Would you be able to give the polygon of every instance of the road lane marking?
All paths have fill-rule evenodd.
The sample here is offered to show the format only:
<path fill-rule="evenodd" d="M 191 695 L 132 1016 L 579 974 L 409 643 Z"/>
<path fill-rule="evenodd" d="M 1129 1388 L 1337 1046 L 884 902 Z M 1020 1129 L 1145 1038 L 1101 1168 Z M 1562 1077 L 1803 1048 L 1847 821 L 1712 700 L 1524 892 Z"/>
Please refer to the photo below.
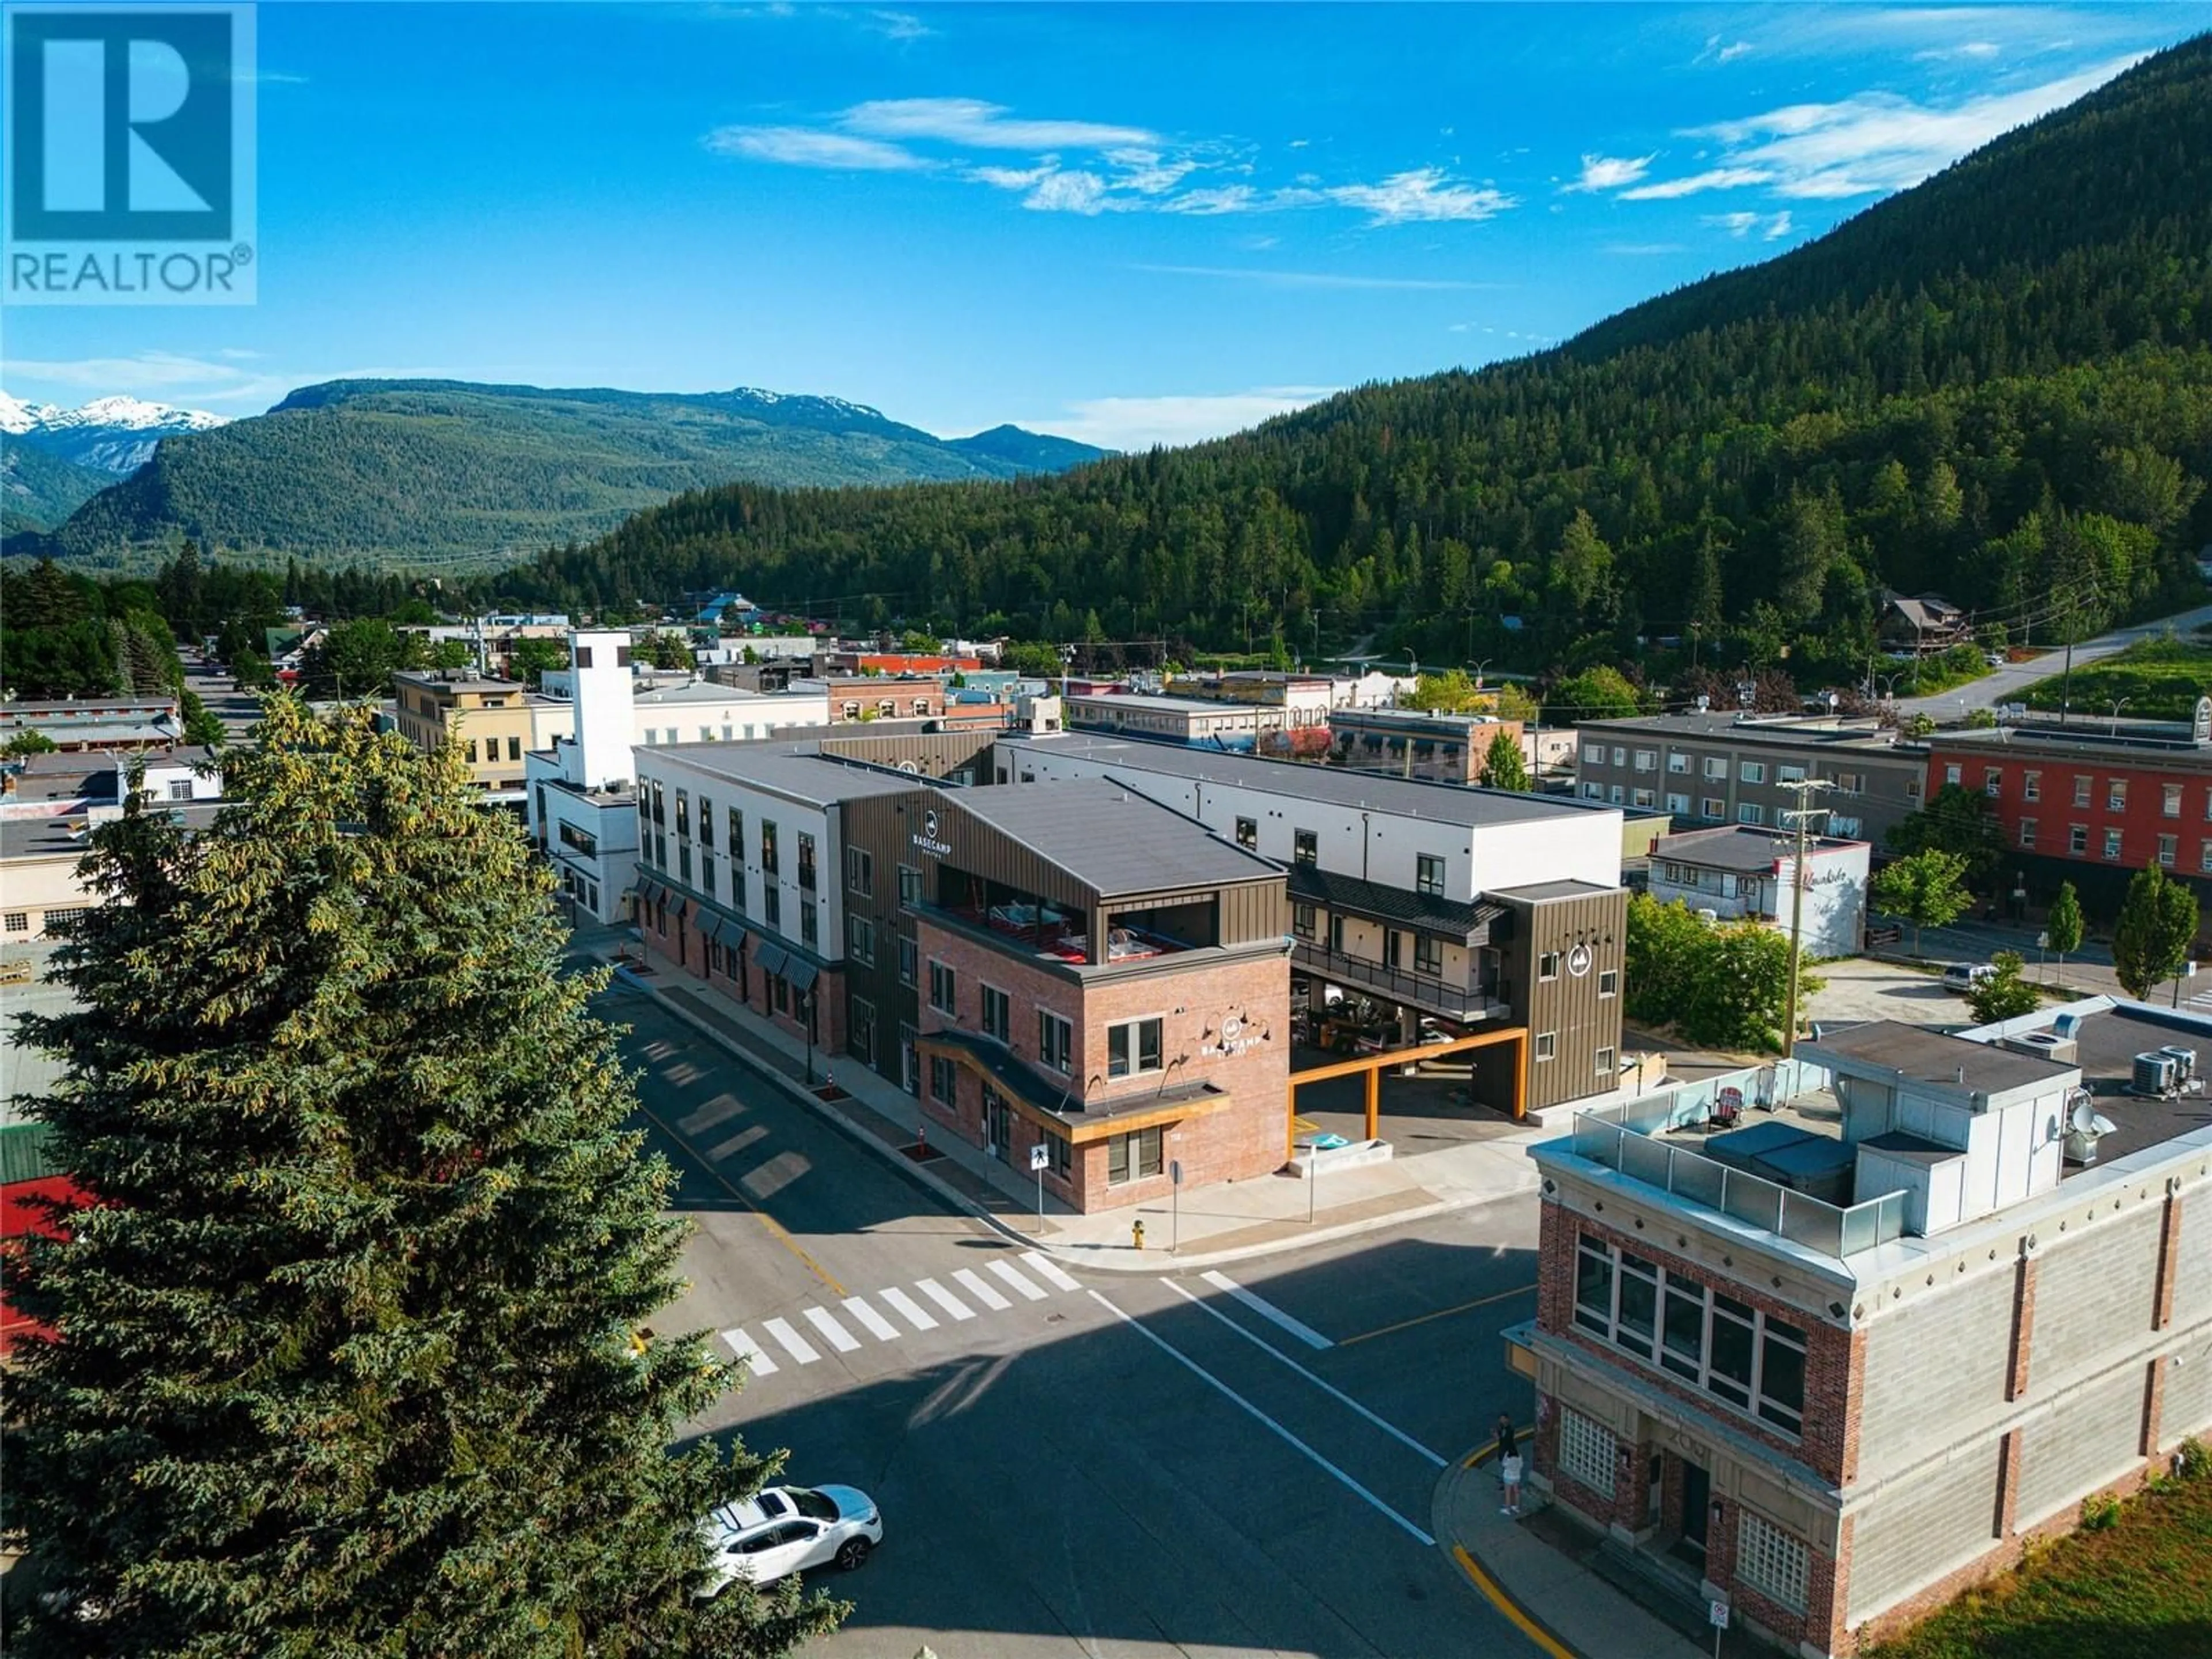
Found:
<path fill-rule="evenodd" d="M 917 1281 L 917 1288 L 957 1322 L 974 1318 L 974 1311 L 933 1278 Z"/>
<path fill-rule="evenodd" d="M 789 1232 L 702 1155 L 697 1147 L 640 1100 L 637 1110 L 688 1155 L 700 1171 L 759 1220 L 770 1233 L 834 1293 L 842 1297 L 846 1289 L 799 1245 Z"/>
<path fill-rule="evenodd" d="M 1454 1544 L 1452 1553 L 1462 1570 L 1486 1599 L 1550 1659 L 1578 1659 L 1575 1652 L 1557 1640 L 1516 1603 L 1475 1560 L 1462 1545 Z"/>
<path fill-rule="evenodd" d="M 1333 1346 L 1330 1340 L 1218 1271 L 1208 1271 L 1200 1275 L 1206 1282 L 1224 1291 L 1315 1350 L 1325 1350 Z"/>
<path fill-rule="evenodd" d="M 825 1310 L 818 1307 L 809 1307 L 805 1310 L 805 1316 L 839 1352 L 849 1352 L 858 1349 L 860 1344 Z"/>
<path fill-rule="evenodd" d="M 955 1271 L 951 1276 L 960 1285 L 992 1310 L 1006 1310 L 1012 1304 L 972 1269 L 963 1268 Z"/>
<path fill-rule="evenodd" d="M 1336 1346 L 1346 1346 L 1400 1332 L 1428 1322 L 1534 1292 L 1538 1287 L 1533 1283 L 1447 1308 L 1435 1310 L 1352 1335 L 1338 1339 Z"/>
<path fill-rule="evenodd" d="M 820 1358 L 820 1353 L 787 1322 L 781 1319 L 772 1318 L 763 1322 L 765 1330 L 801 1365 L 813 1363 Z"/>
<path fill-rule="evenodd" d="M 937 1328 L 939 1322 L 915 1302 L 902 1289 L 891 1288 L 879 1292 L 882 1298 L 920 1332 Z"/>
<path fill-rule="evenodd" d="M 1245 1328 L 1170 1279 L 1163 1278 L 1160 1282 L 1242 1337 L 1259 1347 L 1438 1468 L 1444 1468 L 1448 1461 L 1399 1429 L 1357 1401 Z"/>
<path fill-rule="evenodd" d="M 1048 1256 L 1037 1252 L 1027 1252 L 1024 1259 L 1032 1269 L 1060 1290 L 1072 1291 L 1081 1289 L 1079 1283 L 1062 1269 Z"/>
<path fill-rule="evenodd" d="M 848 1312 L 879 1340 L 888 1342 L 900 1340 L 902 1333 L 861 1297 L 853 1297 L 846 1299 L 843 1304 Z"/>
<path fill-rule="evenodd" d="M 1003 1260 L 994 1260 L 988 1264 L 989 1270 L 1014 1289 L 1024 1298 L 1030 1301 L 1042 1301 L 1047 1299 L 1047 1292 L 1037 1288 L 1011 1263 Z"/>
<path fill-rule="evenodd" d="M 1098 1291 L 1091 1290 L 1089 1295 L 1123 1322 L 1287 1443 L 1425 1547 L 1434 1547 L 1434 1538 L 1302 1439 Z"/>
<path fill-rule="evenodd" d="M 738 1359 L 746 1366 L 750 1375 L 756 1376 L 772 1375 L 780 1369 L 778 1364 L 757 1345 L 742 1328 L 733 1328 L 720 1333 L 723 1340 L 732 1347 Z"/>

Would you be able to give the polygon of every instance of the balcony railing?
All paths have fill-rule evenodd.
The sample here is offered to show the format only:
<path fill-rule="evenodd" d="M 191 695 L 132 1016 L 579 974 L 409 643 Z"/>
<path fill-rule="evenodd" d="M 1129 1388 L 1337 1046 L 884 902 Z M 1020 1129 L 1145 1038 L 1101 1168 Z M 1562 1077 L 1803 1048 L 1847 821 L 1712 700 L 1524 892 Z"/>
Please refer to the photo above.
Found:
<path fill-rule="evenodd" d="M 1495 985 L 1453 983 L 1441 977 L 1402 970 L 1331 950 L 1320 941 L 1296 940 L 1293 965 L 1348 988 L 1364 991 L 1403 1005 L 1461 1021 L 1504 1017 L 1510 1012 L 1510 1005 L 1498 995 Z"/>

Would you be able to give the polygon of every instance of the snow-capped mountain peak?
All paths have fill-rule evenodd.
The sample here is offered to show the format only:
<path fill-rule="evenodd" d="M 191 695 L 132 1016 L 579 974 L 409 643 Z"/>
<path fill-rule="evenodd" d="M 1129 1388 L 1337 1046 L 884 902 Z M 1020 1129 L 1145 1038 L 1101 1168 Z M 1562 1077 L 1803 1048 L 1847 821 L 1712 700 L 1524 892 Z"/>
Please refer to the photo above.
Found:
<path fill-rule="evenodd" d="M 146 463 L 163 438 L 207 430 L 226 423 L 227 418 L 210 412 L 179 408 L 123 395 L 98 398 L 72 410 L 52 404 L 31 404 L 0 392 L 0 431 L 82 465 L 125 477 Z"/>
<path fill-rule="evenodd" d="M 61 412 L 55 406 L 30 404 L 3 392 L 0 392 L 0 434 L 20 435 L 40 428 L 52 416 Z"/>
<path fill-rule="evenodd" d="M 44 423 L 51 428 L 101 427 L 130 431 L 193 431 L 208 429 L 224 423 L 224 417 L 209 412 L 181 409 L 121 395 L 96 398 L 74 410 L 50 409 Z"/>

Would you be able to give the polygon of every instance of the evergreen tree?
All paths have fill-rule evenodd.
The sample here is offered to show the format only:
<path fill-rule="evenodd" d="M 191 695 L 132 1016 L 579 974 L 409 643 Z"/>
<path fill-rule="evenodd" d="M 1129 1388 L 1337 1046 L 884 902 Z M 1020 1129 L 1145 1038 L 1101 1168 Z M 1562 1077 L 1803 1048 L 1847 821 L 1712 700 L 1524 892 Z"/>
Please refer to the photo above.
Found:
<path fill-rule="evenodd" d="M 1528 791 L 1532 786 L 1518 739 L 1512 732 L 1501 730 L 1492 738 L 1485 758 L 1482 781 L 1490 787 L 1522 792 Z"/>
<path fill-rule="evenodd" d="M 226 762 L 233 805 L 195 840 L 157 811 L 131 811 L 96 835 L 85 873 L 106 902 L 70 922 L 54 969 L 77 1010 L 26 1021 L 30 1038 L 68 1068 L 58 1093 L 29 1106 L 53 1130 L 55 1155 L 99 1200 L 71 1214 L 67 1240 L 28 1240 L 10 1297 L 58 1337 L 24 1344 L 9 1376 L 6 1529 L 36 1557 L 48 1594 L 11 1633 L 15 1653 L 374 1659 L 777 1655 L 835 1624 L 835 1605 L 737 1585 L 711 1601 L 701 1518 L 771 1474 L 777 1461 L 703 1442 L 672 1455 L 670 1441 L 732 1382 L 700 1337 L 643 1340 L 639 1328 L 673 1296 L 684 1227 L 662 1211 L 672 1176 L 623 1126 L 635 1104 L 610 1030 L 587 1012 L 597 976 L 564 976 L 550 877 L 509 818 L 484 811 L 453 750 L 423 756 L 354 708 L 319 721 L 293 698 L 273 699 L 253 746 Z"/>

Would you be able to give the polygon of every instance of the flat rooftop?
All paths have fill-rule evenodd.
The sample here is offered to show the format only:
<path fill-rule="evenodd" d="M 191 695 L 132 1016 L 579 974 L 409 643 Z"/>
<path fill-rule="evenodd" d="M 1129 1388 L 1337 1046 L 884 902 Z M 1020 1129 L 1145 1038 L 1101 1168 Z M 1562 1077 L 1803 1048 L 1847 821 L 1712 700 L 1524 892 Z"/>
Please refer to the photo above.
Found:
<path fill-rule="evenodd" d="M 1964 1089 L 1984 1094 L 2001 1094 L 2064 1077 L 2075 1068 L 2068 1065 L 2010 1051 L 1995 1045 L 1896 1021 L 1877 1020 L 1828 1031 L 1817 1042 L 1799 1045 L 1816 1064 L 1823 1054 L 1892 1069 L 1909 1081 L 1954 1091 Z"/>
<path fill-rule="evenodd" d="M 1154 712 L 1189 714 L 1227 717 L 1252 708 L 1249 705 L 1199 697 L 1116 691 L 1099 693 L 1073 693 L 1067 702 L 1106 705 Z"/>
<path fill-rule="evenodd" d="M 1786 715 L 1741 717 L 1737 712 L 1716 710 L 1578 721 L 1575 730 L 1684 740 L 1711 740 L 1795 745 L 1823 749 L 1846 748 L 1886 751 L 1897 748 L 1915 757 L 1923 753 L 1917 745 L 1899 742 L 1893 733 L 1880 729 L 1871 719 Z"/>
<path fill-rule="evenodd" d="M 1661 860 L 1673 860 L 1732 872 L 1752 872 L 1770 871 L 1780 859 L 1795 856 L 1795 834 L 1749 825 L 1725 825 L 1662 836 L 1655 842 L 1650 857 Z M 1865 845 L 1838 837 L 1807 836 L 1808 854 L 1835 853 Z"/>
<path fill-rule="evenodd" d="M 1337 805 L 1476 827 L 1558 819 L 1595 811 L 1619 816 L 1620 809 L 1565 796 L 1538 795 L 1446 783 L 1392 778 L 1378 774 L 1078 732 L 1033 736 L 1010 732 L 1008 741 L 1044 754 L 1060 754 L 1139 771 L 1323 801 Z M 1008 754 L 1018 757 L 1024 747 L 1009 747 Z"/>
<path fill-rule="evenodd" d="M 2212 1095 L 2185 1095 L 2161 1100 L 2129 1094 L 2135 1054 L 2171 1045 L 2197 1049 L 2200 1070 L 2212 1066 L 2212 1019 L 2185 1011 L 2161 1011 L 2139 1006 L 2118 1005 L 2091 1014 L 2075 1030 L 2078 1063 L 2100 1112 L 2116 1126 L 2098 1145 L 2100 1164 L 2212 1125 Z"/>
<path fill-rule="evenodd" d="M 1282 878 L 1280 867 L 1217 837 L 1194 820 L 1104 780 L 1074 780 L 1046 783 L 960 790 L 951 796 L 961 808 L 1107 897 Z"/>
<path fill-rule="evenodd" d="M 806 805 L 820 806 L 842 800 L 902 793 L 917 788 L 927 780 L 889 772 L 823 756 L 817 741 L 759 739 L 648 747 L 635 750 L 639 759 L 669 763 L 738 785 L 763 789 Z"/>

